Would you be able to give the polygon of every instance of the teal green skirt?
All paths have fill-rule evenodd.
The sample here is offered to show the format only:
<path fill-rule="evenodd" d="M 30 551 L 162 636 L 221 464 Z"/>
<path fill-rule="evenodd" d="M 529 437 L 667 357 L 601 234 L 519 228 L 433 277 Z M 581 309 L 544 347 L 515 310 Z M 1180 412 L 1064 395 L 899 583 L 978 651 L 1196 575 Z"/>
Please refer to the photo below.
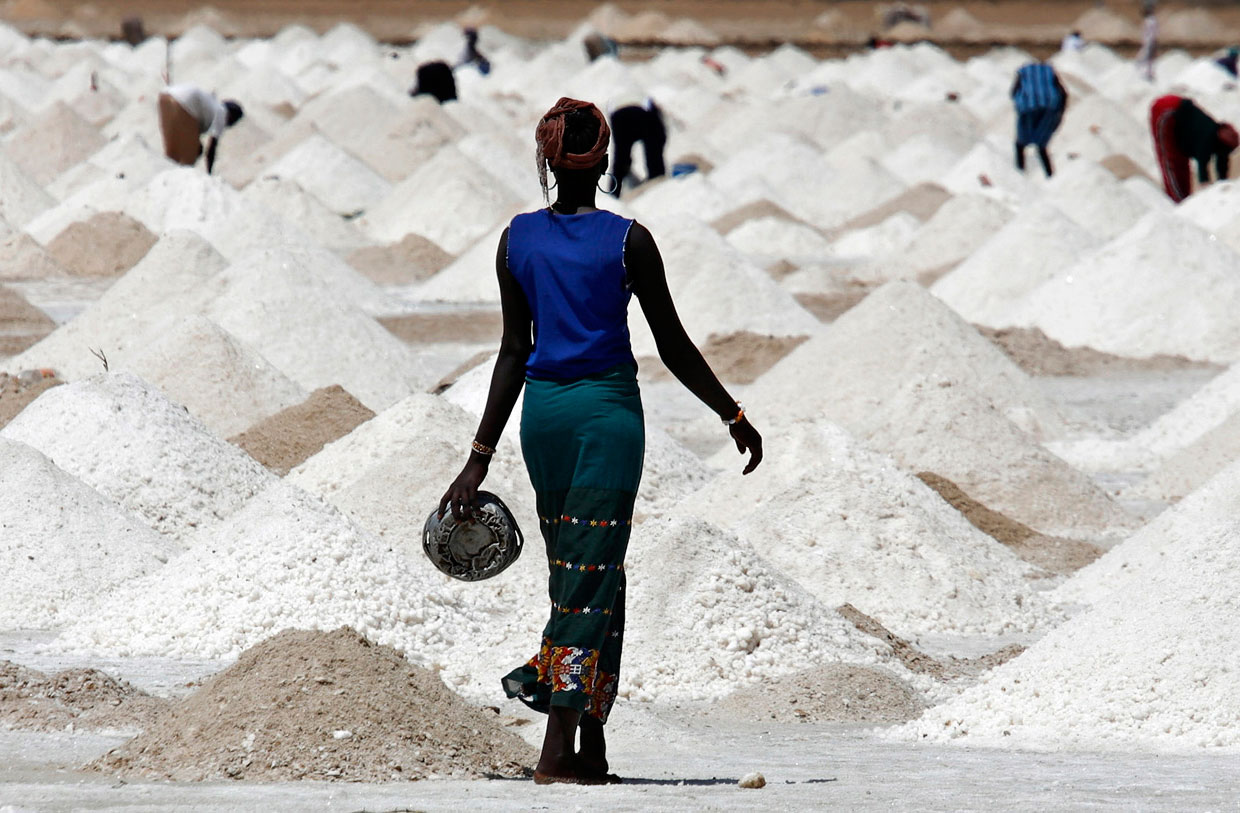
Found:
<path fill-rule="evenodd" d="M 635 367 L 626 363 L 594 376 L 566 381 L 526 380 L 521 430 L 524 457 L 535 492 L 549 567 L 550 614 L 537 655 L 502 679 L 505 693 L 544 713 L 553 705 L 570 707 L 605 722 L 615 700 L 620 667 L 624 624 L 624 564 L 644 455 L 644 421 Z"/>

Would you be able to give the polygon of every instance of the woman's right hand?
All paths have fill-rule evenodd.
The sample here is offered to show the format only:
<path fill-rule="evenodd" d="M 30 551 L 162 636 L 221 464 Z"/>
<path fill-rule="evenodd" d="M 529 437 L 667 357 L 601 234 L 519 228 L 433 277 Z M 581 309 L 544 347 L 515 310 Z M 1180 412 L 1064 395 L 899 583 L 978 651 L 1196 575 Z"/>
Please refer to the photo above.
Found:
<path fill-rule="evenodd" d="M 477 492 L 488 471 L 489 465 L 487 458 L 479 459 L 480 455 L 474 453 L 440 500 L 438 515 L 441 519 L 450 505 L 453 517 L 458 521 L 471 517 L 477 498 Z"/>
<path fill-rule="evenodd" d="M 742 416 L 739 420 L 729 426 L 729 432 L 736 444 L 738 451 L 743 454 L 747 451 L 751 454 L 749 461 L 742 473 L 746 475 L 752 472 L 759 464 L 763 458 L 762 443 L 762 438 L 746 417 Z"/>

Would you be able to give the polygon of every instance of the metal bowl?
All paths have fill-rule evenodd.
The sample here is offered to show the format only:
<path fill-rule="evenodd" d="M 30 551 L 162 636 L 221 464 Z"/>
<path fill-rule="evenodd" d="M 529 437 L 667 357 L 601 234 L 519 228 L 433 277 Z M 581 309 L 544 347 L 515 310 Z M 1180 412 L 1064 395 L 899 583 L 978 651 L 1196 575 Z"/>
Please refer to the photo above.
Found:
<path fill-rule="evenodd" d="M 480 581 L 499 574 L 517 560 L 522 550 L 523 536 L 512 514 L 500 498 L 489 492 L 479 490 L 471 518 L 458 522 L 447 509 L 441 518 L 436 508 L 428 517 L 423 530 L 423 550 L 434 566 L 450 577 L 465 581 Z"/>

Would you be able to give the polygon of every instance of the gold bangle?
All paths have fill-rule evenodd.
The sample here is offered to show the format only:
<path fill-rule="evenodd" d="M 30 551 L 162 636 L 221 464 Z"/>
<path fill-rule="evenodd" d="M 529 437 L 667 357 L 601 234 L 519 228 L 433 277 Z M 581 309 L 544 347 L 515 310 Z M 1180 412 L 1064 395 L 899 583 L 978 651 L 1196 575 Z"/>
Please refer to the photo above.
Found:
<path fill-rule="evenodd" d="M 471 443 L 471 447 L 473 451 L 485 456 L 493 456 L 496 450 L 493 448 L 485 445 L 474 439 Z"/>
<path fill-rule="evenodd" d="M 736 424 L 744 418 L 745 414 L 744 405 L 738 401 L 736 403 L 738 410 L 734 418 L 729 419 L 727 418 L 721 418 L 721 421 L 726 425 L 730 426 Z"/>

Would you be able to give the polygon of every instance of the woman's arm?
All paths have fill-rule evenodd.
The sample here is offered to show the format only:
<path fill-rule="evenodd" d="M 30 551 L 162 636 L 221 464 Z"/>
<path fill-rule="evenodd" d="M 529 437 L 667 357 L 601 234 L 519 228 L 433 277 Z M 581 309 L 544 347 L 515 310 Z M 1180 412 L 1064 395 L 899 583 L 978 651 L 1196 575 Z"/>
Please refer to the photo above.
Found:
<path fill-rule="evenodd" d="M 494 449 L 497 445 L 524 383 L 526 363 L 532 349 L 532 318 L 524 292 L 507 268 L 507 250 L 508 230 L 500 238 L 496 259 L 496 270 L 500 289 L 503 318 L 503 334 L 492 377 L 486 405 L 475 436 L 476 443 Z M 465 466 L 440 500 L 439 511 L 441 516 L 450 504 L 454 518 L 459 520 L 470 515 L 480 486 L 488 471 L 491 455 L 472 450 Z"/>
<path fill-rule="evenodd" d="M 655 339 L 660 358 L 669 371 L 688 389 L 723 419 L 733 419 L 739 411 L 736 402 L 719 381 L 685 331 L 677 313 L 668 288 L 663 262 L 653 238 L 645 227 L 635 222 L 630 229 L 626 244 L 626 264 L 634 292 L 637 296 Z M 728 427 L 740 453 L 749 451 L 750 459 L 742 473 L 749 474 L 762 460 L 762 438 L 744 415 Z"/>

